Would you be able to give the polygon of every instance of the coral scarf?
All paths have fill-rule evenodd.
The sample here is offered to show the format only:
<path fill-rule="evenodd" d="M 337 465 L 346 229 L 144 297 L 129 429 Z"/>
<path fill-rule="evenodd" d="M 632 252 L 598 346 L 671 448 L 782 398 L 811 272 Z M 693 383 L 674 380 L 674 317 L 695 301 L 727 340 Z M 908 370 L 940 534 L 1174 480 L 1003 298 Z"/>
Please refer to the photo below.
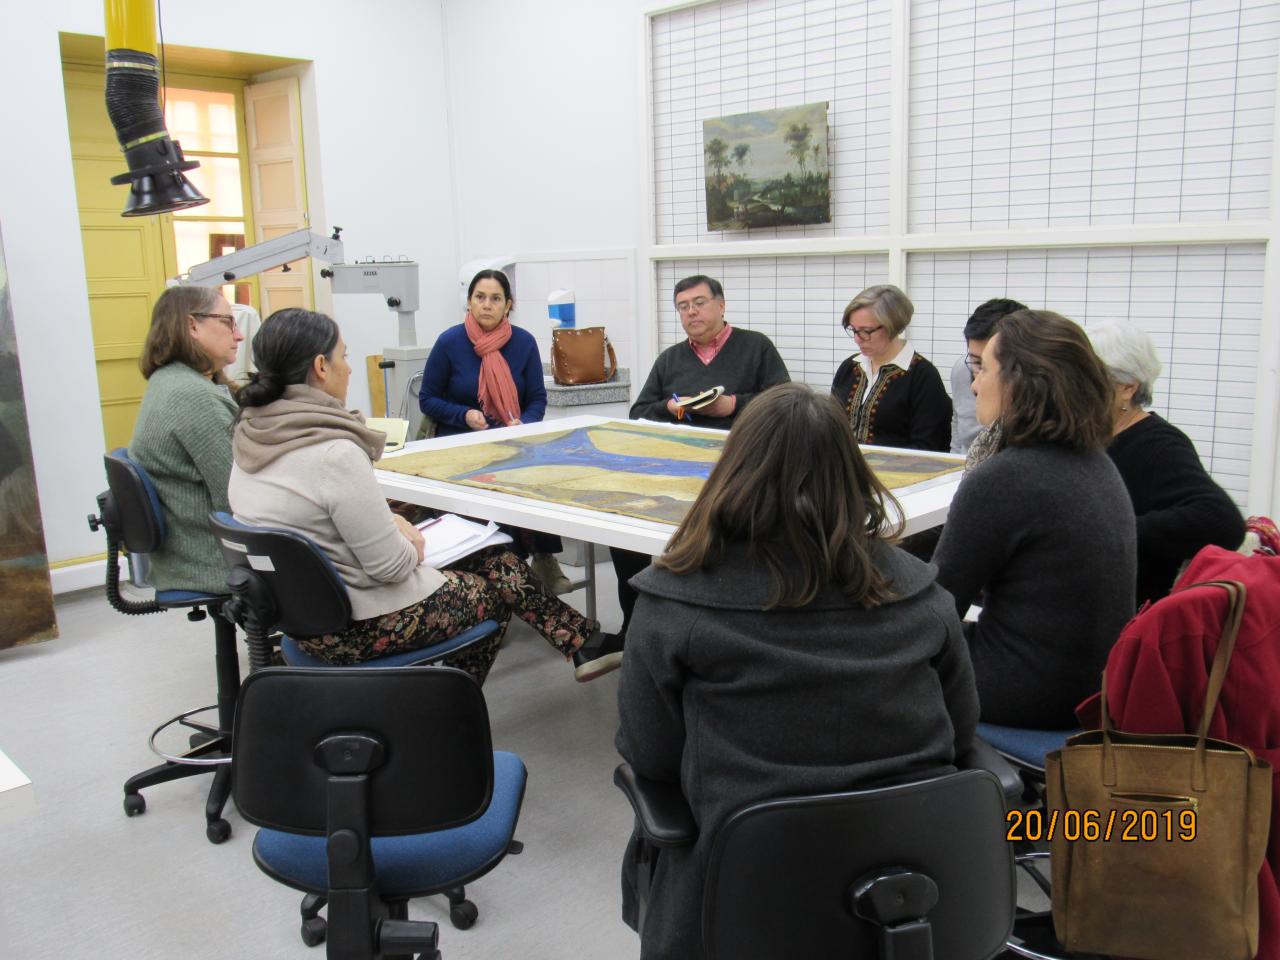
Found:
<path fill-rule="evenodd" d="M 466 332 L 476 354 L 481 360 L 478 382 L 478 399 L 482 410 L 488 419 L 503 425 L 521 416 L 519 397 L 507 362 L 500 352 L 512 336 L 512 328 L 508 319 L 504 318 L 493 330 L 486 332 L 468 311 L 464 321 Z"/>

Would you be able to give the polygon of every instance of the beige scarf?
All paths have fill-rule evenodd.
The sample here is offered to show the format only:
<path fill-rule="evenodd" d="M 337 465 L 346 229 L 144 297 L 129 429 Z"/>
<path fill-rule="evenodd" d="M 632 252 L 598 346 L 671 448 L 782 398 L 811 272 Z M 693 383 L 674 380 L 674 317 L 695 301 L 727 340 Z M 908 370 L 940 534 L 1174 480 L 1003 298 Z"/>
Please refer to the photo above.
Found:
<path fill-rule="evenodd" d="M 287 387 L 281 398 L 263 406 L 243 408 L 235 427 L 233 437 L 233 456 L 236 464 L 246 472 L 255 473 L 292 450 L 335 439 L 348 439 L 364 450 L 373 462 L 381 457 L 386 439 L 385 433 L 368 428 L 360 412 L 345 410 L 338 400 L 322 391 L 304 384 L 295 384 Z"/>

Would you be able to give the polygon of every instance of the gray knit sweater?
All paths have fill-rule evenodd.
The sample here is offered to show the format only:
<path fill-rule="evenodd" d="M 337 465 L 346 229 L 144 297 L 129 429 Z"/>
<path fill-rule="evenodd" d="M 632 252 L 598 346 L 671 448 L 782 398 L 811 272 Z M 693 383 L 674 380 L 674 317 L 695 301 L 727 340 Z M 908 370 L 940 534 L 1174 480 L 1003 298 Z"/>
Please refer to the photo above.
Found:
<path fill-rule="evenodd" d="M 227 488 L 232 462 L 231 427 L 237 408 L 228 391 L 183 363 L 175 362 L 156 370 L 150 377 L 128 452 L 149 474 L 156 488 L 167 523 L 167 537 L 162 547 L 151 555 L 151 581 L 157 590 L 195 590 L 217 594 L 226 593 L 226 566 L 209 525 L 209 512 L 229 510 Z"/>
<path fill-rule="evenodd" d="M 954 498 L 934 558 L 940 584 L 951 592 L 962 615 L 973 602 L 983 605 L 978 623 L 965 623 L 984 721 L 1009 726 L 1062 729 L 1076 726 L 1074 706 L 1097 689 L 1109 650 L 1133 612 L 1136 563 L 1136 526 L 1128 494 L 1117 470 L 1103 451 L 1079 452 L 1056 446 L 1008 447 L 967 473 Z"/>

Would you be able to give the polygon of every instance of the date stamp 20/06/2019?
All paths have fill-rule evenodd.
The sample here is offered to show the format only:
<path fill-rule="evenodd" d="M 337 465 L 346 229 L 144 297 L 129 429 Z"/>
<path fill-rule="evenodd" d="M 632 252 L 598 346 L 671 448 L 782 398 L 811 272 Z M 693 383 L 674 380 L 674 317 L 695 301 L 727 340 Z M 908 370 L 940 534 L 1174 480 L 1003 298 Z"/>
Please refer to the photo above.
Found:
<path fill-rule="evenodd" d="M 1197 811 L 1193 806 L 1179 809 L 1112 809 L 1108 811 L 1093 809 L 1037 810 L 1009 810 L 1006 815 L 1006 840 L 1031 842 L 1052 841 L 1056 835 L 1070 842 L 1109 842 L 1114 838 L 1121 842 L 1194 841 L 1196 834 Z"/>

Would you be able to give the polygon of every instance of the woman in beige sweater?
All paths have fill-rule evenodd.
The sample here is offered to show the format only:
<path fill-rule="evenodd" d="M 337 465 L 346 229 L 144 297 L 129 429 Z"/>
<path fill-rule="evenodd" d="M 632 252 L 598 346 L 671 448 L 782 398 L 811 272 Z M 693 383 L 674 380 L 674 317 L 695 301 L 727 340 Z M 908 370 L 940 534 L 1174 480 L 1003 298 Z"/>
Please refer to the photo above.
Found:
<path fill-rule="evenodd" d="M 381 655 L 432 645 L 490 618 L 502 625 L 497 638 L 446 659 L 444 663 L 464 669 L 482 683 L 496 656 L 501 638 L 513 613 L 532 626 L 566 658 L 575 656 L 577 680 L 586 681 L 617 667 L 621 657 L 593 656 L 578 651 L 600 649 L 599 622 L 584 617 L 548 592 L 517 556 L 500 546 L 477 552 L 444 571 L 423 563 L 423 534 L 389 509 L 378 488 L 371 464 L 382 456 L 385 434 L 367 428 L 360 414 L 344 409 L 350 372 L 338 326 L 324 314 L 293 308 L 273 313 L 255 337 L 253 351 L 258 371 L 236 397 L 242 409 L 234 430 L 229 499 L 234 516 L 246 523 L 289 528 L 307 536 L 328 556 L 349 590 L 353 620 L 340 634 L 296 638 L 305 651 L 334 663 L 356 663 Z"/>

